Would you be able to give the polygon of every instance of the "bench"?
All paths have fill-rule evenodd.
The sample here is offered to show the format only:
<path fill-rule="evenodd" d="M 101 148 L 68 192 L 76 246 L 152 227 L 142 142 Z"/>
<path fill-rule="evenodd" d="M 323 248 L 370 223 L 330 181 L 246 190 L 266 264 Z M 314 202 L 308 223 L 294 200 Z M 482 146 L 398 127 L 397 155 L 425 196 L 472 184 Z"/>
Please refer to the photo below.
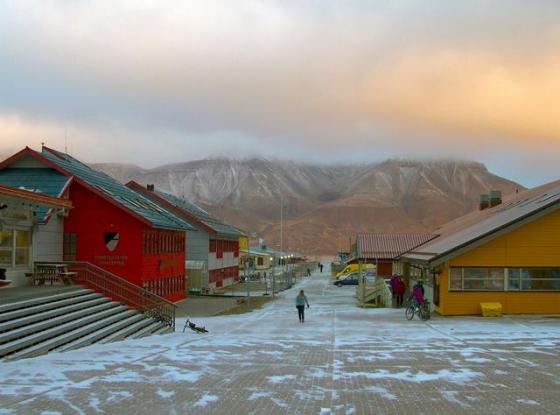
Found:
<path fill-rule="evenodd" d="M 43 264 L 39 263 L 35 264 L 35 268 L 34 272 L 27 273 L 25 274 L 29 281 L 29 285 L 45 285 L 46 283 L 50 283 L 50 285 L 60 282 L 65 285 L 72 285 L 74 277 L 78 274 L 75 272 L 69 272 L 66 264 Z"/>
<path fill-rule="evenodd" d="M 9 280 L 0 279 L 0 288 L 10 285 L 12 282 L 13 281 Z"/>

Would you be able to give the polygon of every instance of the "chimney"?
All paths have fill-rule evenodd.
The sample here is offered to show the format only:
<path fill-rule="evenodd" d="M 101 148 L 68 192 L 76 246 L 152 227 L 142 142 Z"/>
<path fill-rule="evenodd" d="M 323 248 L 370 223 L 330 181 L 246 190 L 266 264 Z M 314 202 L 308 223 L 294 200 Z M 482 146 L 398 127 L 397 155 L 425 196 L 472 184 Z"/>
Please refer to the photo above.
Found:
<path fill-rule="evenodd" d="M 152 192 L 156 189 L 155 188 L 154 184 L 147 184 L 146 189 L 147 187 L 147 190 Z"/>
<path fill-rule="evenodd" d="M 493 207 L 501 204 L 502 202 L 502 195 L 501 191 L 496 190 L 492 190 L 489 195 L 490 197 L 490 207 Z"/>
<path fill-rule="evenodd" d="M 490 195 L 488 194 L 482 194 L 481 193 L 480 198 L 479 210 L 484 210 L 490 207 Z"/>

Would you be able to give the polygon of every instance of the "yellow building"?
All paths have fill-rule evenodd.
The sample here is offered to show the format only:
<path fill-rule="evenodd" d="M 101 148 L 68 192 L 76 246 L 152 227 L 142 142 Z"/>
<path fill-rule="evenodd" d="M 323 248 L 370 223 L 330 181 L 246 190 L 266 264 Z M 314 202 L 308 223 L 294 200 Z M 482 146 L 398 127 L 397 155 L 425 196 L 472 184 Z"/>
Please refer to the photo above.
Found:
<path fill-rule="evenodd" d="M 247 236 L 240 236 L 239 239 L 239 248 L 241 252 L 248 252 L 249 248 L 249 241 Z"/>
<path fill-rule="evenodd" d="M 417 269 L 421 269 L 428 296 L 435 306 L 436 311 L 443 315 L 468 315 L 481 313 L 481 302 L 500 302 L 504 313 L 515 314 L 560 314 L 560 180 L 515 195 L 497 206 L 474 212 L 451 222 L 434 232 L 440 236 L 401 257 Z"/>

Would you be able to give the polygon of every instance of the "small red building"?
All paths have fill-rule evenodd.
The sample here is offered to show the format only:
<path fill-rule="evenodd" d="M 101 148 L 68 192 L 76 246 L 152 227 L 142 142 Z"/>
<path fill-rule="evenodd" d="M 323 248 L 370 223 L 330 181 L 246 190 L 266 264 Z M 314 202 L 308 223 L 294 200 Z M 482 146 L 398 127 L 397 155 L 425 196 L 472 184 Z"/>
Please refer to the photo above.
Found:
<path fill-rule="evenodd" d="M 108 176 L 91 168 L 68 155 L 49 148 L 44 147 L 41 153 L 26 148 L 0 164 L 0 169 L 18 168 L 23 177 L 27 170 L 40 168 L 52 170 L 73 179 L 65 194 L 72 201 L 73 208 L 64 220 L 63 250 L 64 260 L 90 262 L 116 275 L 172 301 L 183 299 L 185 295 L 185 230 L 192 229 L 190 225 L 179 217 L 163 210 L 148 199 L 140 195 Z"/>

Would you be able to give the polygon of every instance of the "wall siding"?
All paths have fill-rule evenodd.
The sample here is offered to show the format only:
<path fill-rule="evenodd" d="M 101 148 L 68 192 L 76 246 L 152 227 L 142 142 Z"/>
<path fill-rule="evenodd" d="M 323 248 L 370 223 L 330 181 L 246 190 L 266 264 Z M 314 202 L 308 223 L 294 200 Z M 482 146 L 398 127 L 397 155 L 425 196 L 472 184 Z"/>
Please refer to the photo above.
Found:
<path fill-rule="evenodd" d="M 190 231 L 186 232 L 186 259 L 196 261 L 204 261 L 208 269 L 209 236 L 210 234 L 200 229 L 196 231 Z"/>
<path fill-rule="evenodd" d="M 39 225 L 34 235 L 33 244 L 33 258 L 34 262 L 39 262 L 43 261 L 50 262 L 57 262 L 63 260 L 63 233 L 64 219 L 60 217 L 56 214 L 51 215 L 50 219 L 46 225 Z"/>

